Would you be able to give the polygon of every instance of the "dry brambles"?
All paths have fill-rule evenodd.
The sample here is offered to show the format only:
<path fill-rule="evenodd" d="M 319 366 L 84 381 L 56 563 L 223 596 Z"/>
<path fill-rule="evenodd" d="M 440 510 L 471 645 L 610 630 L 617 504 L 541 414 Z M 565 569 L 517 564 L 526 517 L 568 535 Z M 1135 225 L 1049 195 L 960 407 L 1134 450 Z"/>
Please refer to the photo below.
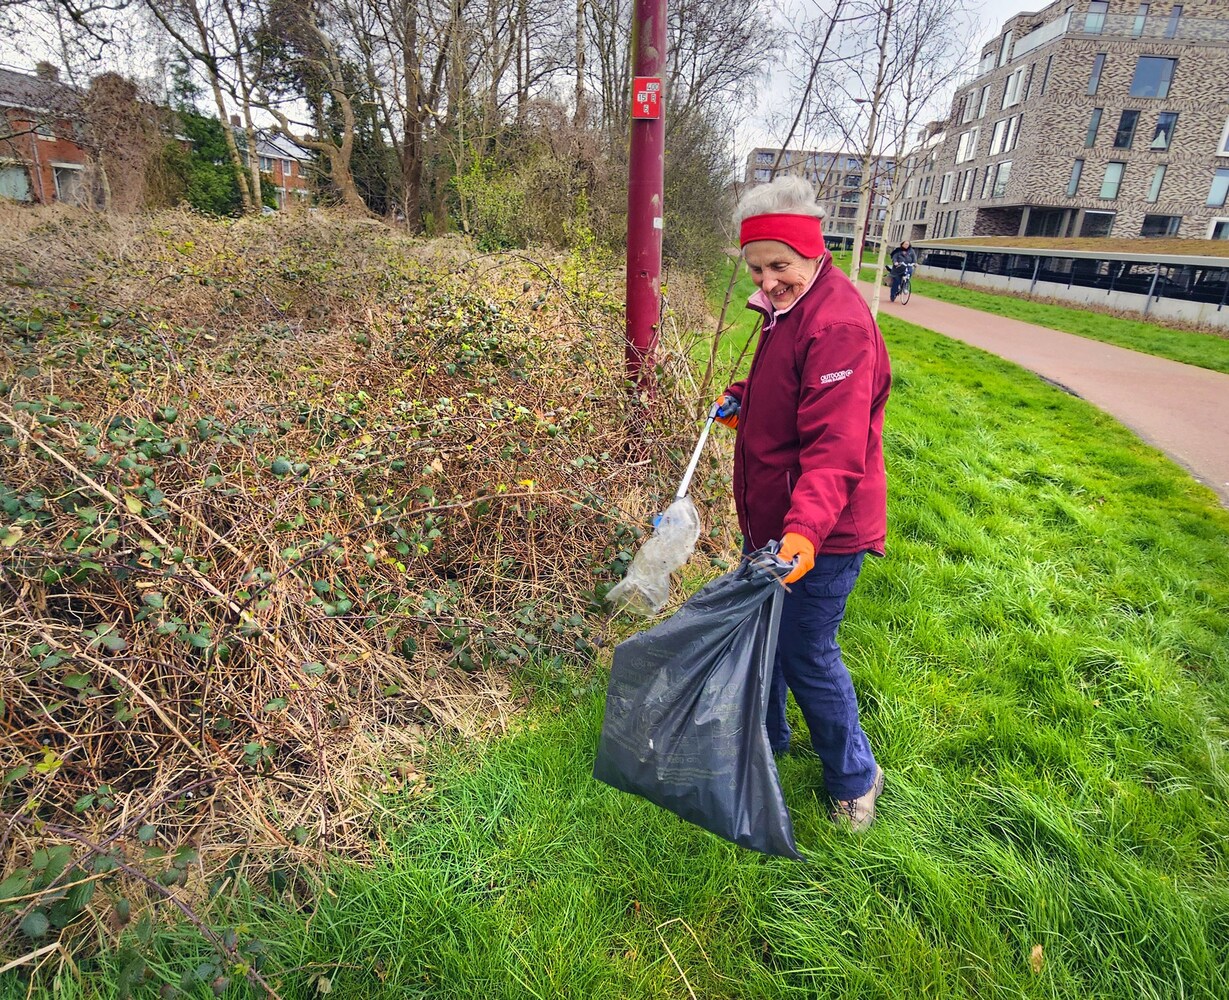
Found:
<path fill-rule="evenodd" d="M 682 344 L 663 354 L 663 387 L 645 440 L 629 453 L 626 422 L 632 407 L 621 377 L 621 288 L 588 258 L 474 255 L 465 242 L 418 242 L 378 224 L 309 214 L 222 224 L 175 212 L 133 221 L 11 209 L 5 215 L 0 264 L 0 730 L 0 956 L 26 954 L 50 941 L 106 936 L 154 899 L 185 912 L 236 873 L 267 878 L 324 850 L 362 850 L 379 819 L 381 794 L 413 794 L 421 781 L 412 763 L 422 738 L 442 726 L 470 737 L 500 725 L 529 680 L 563 676 L 588 660 L 607 627 L 599 592 L 619 577 L 649 515 L 667 501 L 695 431 Z M 726 542 L 725 510 L 715 509 L 713 537 Z M 700 471 L 723 494 L 715 458 Z M 235 940 L 213 936 L 236 959 Z"/>

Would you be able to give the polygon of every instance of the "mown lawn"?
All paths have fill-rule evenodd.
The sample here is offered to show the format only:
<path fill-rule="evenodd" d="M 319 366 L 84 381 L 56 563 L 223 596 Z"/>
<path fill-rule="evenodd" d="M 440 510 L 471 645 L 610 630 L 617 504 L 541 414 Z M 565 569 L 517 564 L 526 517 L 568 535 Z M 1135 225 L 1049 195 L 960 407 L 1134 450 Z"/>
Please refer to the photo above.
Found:
<path fill-rule="evenodd" d="M 878 824 L 862 838 L 833 829 L 818 797 L 819 763 L 807 754 L 785 759 L 780 770 L 806 863 L 769 859 L 731 846 L 589 777 L 604 703 L 601 687 L 565 702 L 539 704 L 508 739 L 444 750 L 433 764 L 429 795 L 387 804 L 405 823 L 389 822 L 374 865 L 334 864 L 314 902 L 303 907 L 253 905 L 242 933 L 266 937 L 284 974 L 274 980 L 286 998 L 858 998 L 1222 998 L 1229 995 L 1229 726 L 1229 517 L 1207 490 L 1101 413 L 1005 362 L 888 317 L 882 321 L 897 374 L 885 433 L 891 486 L 889 555 L 867 564 L 841 635 L 863 706 L 863 721 L 888 776 Z M 167 970 L 193 961 L 181 939 L 165 956 Z M 64 997 L 118 994 L 100 979 Z"/>
<path fill-rule="evenodd" d="M 1229 994 L 1229 776 L 1224 763 L 1229 690 L 1229 518 L 1201 486 L 1097 411 L 1005 363 L 904 323 L 884 320 L 897 374 L 887 433 L 892 490 L 890 554 L 868 565 L 841 633 L 863 704 L 864 722 L 889 777 L 878 825 L 861 839 L 831 829 L 817 796 L 818 764 L 809 755 L 784 760 L 782 777 L 807 863 L 767 859 L 730 846 L 589 778 L 602 709 L 600 689 L 570 705 L 542 705 L 505 741 L 456 748 L 438 760 L 429 797 L 390 806 L 411 823 L 388 828 L 387 846 L 373 867 L 336 865 L 311 913 L 265 909 L 252 916 L 288 965 L 302 969 L 280 983 L 285 997 L 316 997 L 324 975 L 331 997 L 1123 997 L 1223 997 Z"/>

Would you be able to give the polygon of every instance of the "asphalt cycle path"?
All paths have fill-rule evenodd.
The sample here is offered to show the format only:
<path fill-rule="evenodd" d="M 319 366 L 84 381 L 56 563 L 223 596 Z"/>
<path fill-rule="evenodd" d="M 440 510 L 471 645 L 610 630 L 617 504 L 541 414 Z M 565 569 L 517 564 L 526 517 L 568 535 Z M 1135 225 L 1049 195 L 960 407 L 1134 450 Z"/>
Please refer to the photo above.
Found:
<path fill-rule="evenodd" d="M 1191 472 L 1195 479 L 1214 490 L 1224 506 L 1229 506 L 1229 374 L 1212 371 L 992 314 L 924 297 L 914 292 L 908 304 L 890 303 L 885 289 L 880 303 L 881 312 L 958 340 L 1017 363 L 1100 408 Z M 864 281 L 859 286 L 868 301 L 874 286 Z"/>

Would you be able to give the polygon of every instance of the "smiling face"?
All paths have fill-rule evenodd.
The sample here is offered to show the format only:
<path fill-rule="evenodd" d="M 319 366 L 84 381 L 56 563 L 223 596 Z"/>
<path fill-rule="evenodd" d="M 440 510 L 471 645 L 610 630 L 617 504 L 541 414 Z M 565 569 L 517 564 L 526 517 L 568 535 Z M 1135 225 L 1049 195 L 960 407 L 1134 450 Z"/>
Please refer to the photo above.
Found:
<path fill-rule="evenodd" d="M 786 244 L 771 239 L 749 242 L 744 248 L 744 254 L 754 282 L 768 297 L 774 309 L 779 311 L 789 307 L 797 300 L 816 273 L 819 260 L 805 258 Z"/>

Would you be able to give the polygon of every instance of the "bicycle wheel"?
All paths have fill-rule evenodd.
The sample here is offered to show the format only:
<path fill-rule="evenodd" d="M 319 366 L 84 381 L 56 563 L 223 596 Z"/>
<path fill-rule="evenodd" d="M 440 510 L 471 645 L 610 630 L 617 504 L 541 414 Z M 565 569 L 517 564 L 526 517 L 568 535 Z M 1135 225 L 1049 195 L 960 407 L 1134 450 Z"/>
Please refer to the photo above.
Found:
<path fill-rule="evenodd" d="M 910 298 L 911 292 L 911 282 L 907 277 L 903 282 L 900 292 L 897 297 L 897 300 L 902 304 L 907 304 Z"/>

